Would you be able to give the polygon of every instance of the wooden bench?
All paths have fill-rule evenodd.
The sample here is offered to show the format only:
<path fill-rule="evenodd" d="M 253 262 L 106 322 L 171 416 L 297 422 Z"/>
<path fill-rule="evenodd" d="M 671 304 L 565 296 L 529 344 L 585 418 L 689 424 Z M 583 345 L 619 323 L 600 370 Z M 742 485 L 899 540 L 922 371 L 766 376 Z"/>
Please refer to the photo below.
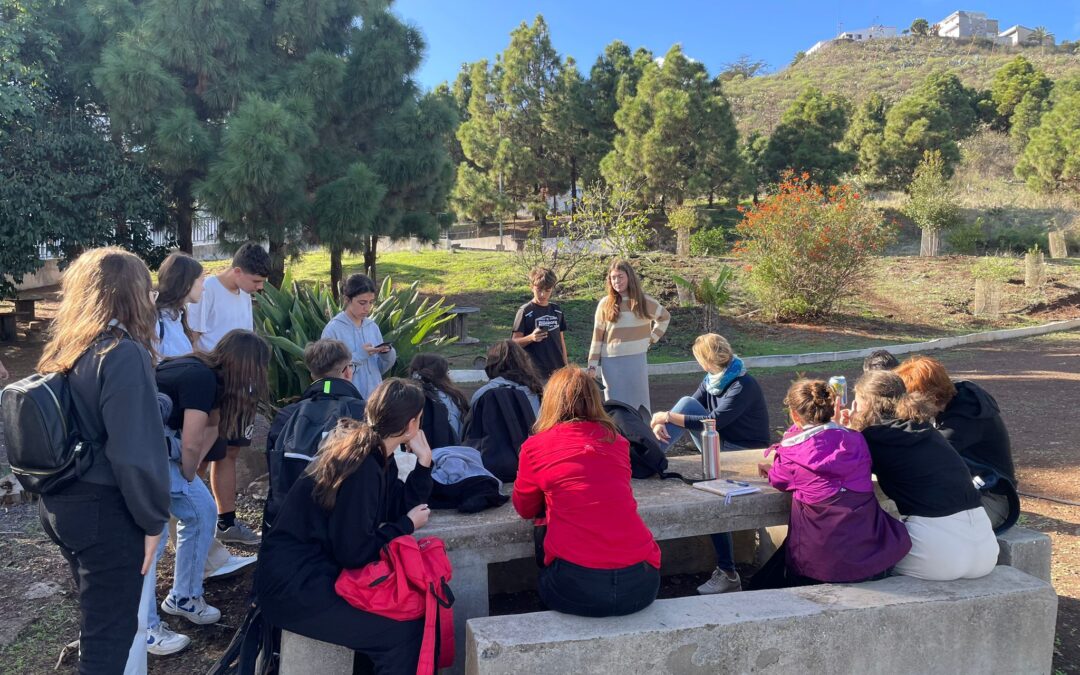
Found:
<path fill-rule="evenodd" d="M 479 340 L 468 335 L 466 323 L 468 316 L 480 313 L 480 307 L 462 306 L 449 309 L 448 313 L 454 316 L 453 320 L 446 324 L 446 334 L 452 337 L 457 337 L 457 344 L 477 344 Z"/>
<path fill-rule="evenodd" d="M 469 675 L 516 675 L 520 673 L 630 674 L 675 673 L 681 675 L 725 673 L 1051 673 L 1058 598 L 1049 584 L 1008 566 L 998 566 L 988 577 L 937 583 L 902 576 L 853 585 L 831 585 L 660 600 L 631 616 L 593 619 L 548 612 L 471 619 L 468 623 L 466 671 Z"/>

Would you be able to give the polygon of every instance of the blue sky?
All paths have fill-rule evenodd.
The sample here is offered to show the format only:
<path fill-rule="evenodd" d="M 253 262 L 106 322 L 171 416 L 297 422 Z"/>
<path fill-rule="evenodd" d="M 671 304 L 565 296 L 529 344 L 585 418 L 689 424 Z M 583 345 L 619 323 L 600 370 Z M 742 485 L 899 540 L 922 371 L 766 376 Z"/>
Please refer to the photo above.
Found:
<path fill-rule="evenodd" d="M 999 21 L 1002 29 L 1018 23 L 1030 27 L 1045 25 L 1059 40 L 1076 40 L 1080 34 L 1080 0 L 1013 1 L 987 0 L 959 6 L 955 0 L 919 0 L 908 2 L 877 0 L 822 0 L 815 2 L 767 0 L 549 0 L 397 0 L 394 11 L 421 29 L 428 44 L 428 53 L 419 73 L 419 81 L 427 88 L 455 77 L 461 63 L 493 57 L 508 45 L 510 31 L 524 21 L 531 23 L 538 12 L 547 20 L 555 49 L 564 56 L 573 56 L 584 75 L 607 43 L 619 38 L 633 49 L 643 45 L 660 56 L 674 43 L 681 43 L 687 55 L 704 63 L 713 75 L 743 54 L 765 61 L 777 70 L 787 64 L 795 53 L 836 34 L 841 23 L 844 31 L 877 23 L 905 28 L 918 16 L 935 23 L 957 9 L 985 12 Z"/>

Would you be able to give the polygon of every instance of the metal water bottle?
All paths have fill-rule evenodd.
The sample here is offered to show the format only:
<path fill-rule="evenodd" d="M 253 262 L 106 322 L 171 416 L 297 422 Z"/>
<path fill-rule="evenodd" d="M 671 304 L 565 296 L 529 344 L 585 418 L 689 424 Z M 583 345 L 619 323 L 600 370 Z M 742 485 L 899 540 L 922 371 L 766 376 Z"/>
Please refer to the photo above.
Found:
<path fill-rule="evenodd" d="M 712 419 L 701 420 L 704 427 L 702 433 L 702 469 L 705 480 L 710 480 L 718 478 L 720 474 L 720 439 L 716 429 L 716 421 Z"/>

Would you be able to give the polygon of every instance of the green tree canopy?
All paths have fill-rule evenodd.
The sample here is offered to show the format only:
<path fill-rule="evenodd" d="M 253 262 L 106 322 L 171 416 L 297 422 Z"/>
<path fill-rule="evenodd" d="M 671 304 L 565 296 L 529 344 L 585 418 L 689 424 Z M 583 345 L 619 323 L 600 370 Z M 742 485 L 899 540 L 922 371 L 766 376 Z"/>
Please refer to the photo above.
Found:
<path fill-rule="evenodd" d="M 915 169 L 926 151 L 940 151 L 946 175 L 950 175 L 960 156 L 957 141 L 967 136 L 973 131 L 977 121 L 975 92 L 963 86 L 955 74 L 937 71 L 931 74 L 913 91 L 890 108 L 887 114 L 880 153 L 868 152 L 867 158 L 873 165 L 873 173 L 881 180 L 893 186 L 904 186 L 910 181 Z"/>
<path fill-rule="evenodd" d="M 614 148 L 601 162 L 601 171 L 607 181 L 640 183 L 648 199 L 668 198 L 680 203 L 687 197 L 705 195 L 718 185 L 728 183 L 738 174 L 737 134 L 727 101 L 719 87 L 709 81 L 703 65 L 686 57 L 678 44 L 667 52 L 661 63 L 653 62 L 646 66 L 634 95 L 623 102 L 615 117 L 619 132 L 615 139 Z"/>
<path fill-rule="evenodd" d="M 38 254 L 40 244 L 46 244 L 52 254 L 69 259 L 89 247 L 118 244 L 153 260 L 149 230 L 164 227 L 166 214 L 163 185 L 157 177 L 110 140 L 104 118 L 92 102 L 79 96 L 79 83 L 70 79 L 64 56 L 73 46 L 70 35 L 61 30 L 70 7 L 50 0 L 32 0 L 4 7 L 0 24 L 0 139 L 0 271 L 0 298 L 14 294 L 14 283 L 44 264 Z"/>
<path fill-rule="evenodd" d="M 855 156 L 856 169 L 865 175 L 873 175 L 876 160 L 881 154 L 881 147 L 884 141 L 884 132 L 889 104 L 880 94 L 874 92 L 857 107 L 844 138 L 839 147 L 843 151 L 851 153 Z"/>
<path fill-rule="evenodd" d="M 854 163 L 854 155 L 838 147 L 847 129 L 850 104 L 838 94 L 826 95 L 813 86 L 804 89 L 786 110 L 770 138 L 762 159 L 767 178 L 771 182 L 777 182 L 784 170 L 791 169 L 798 173 L 808 172 L 816 184 L 836 184 L 841 174 L 851 169 Z"/>
<path fill-rule="evenodd" d="M 1030 99 L 1024 106 L 1029 109 L 1035 106 L 1038 101 L 1045 101 L 1049 97 L 1053 82 L 1021 54 L 995 71 L 990 92 L 996 115 L 994 122 L 995 127 L 999 129 L 1010 129 L 1017 108 L 1026 96 Z"/>
<path fill-rule="evenodd" d="M 1056 190 L 1080 192 L 1080 77 L 1057 81 L 1050 98 L 1050 109 L 1043 114 L 1038 125 L 1031 129 L 1028 143 L 1016 167 L 1016 174 L 1033 189 L 1045 192 Z"/>

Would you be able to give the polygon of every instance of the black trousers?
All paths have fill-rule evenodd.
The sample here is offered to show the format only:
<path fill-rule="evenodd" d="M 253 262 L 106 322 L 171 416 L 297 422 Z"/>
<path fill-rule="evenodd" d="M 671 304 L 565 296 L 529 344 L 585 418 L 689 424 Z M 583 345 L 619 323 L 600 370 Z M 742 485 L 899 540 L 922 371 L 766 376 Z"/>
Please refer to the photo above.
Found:
<path fill-rule="evenodd" d="M 77 589 L 80 607 L 80 651 L 79 674 L 114 674 L 123 672 L 138 625 L 138 611 L 143 581 L 141 572 L 144 550 L 144 532 L 135 524 L 117 488 L 86 483 L 75 483 L 60 493 L 42 496 L 39 506 L 39 514 L 45 532 L 60 548 L 71 568 Z"/>
<path fill-rule="evenodd" d="M 539 595 L 549 609 L 569 614 L 592 617 L 620 616 L 637 612 L 651 604 L 655 599 L 659 588 L 660 578 L 659 570 L 644 562 L 619 569 L 608 570 L 587 568 L 556 558 L 550 566 L 541 569 L 539 573 Z"/>
<path fill-rule="evenodd" d="M 264 606 L 264 613 L 274 626 L 307 637 L 344 646 L 358 652 L 356 672 L 366 672 L 361 655 L 369 659 L 377 675 L 414 675 L 417 669 L 423 636 L 424 620 L 398 621 L 356 609 L 339 597 L 327 607 L 319 611 L 296 611 L 284 616 L 282 612 L 268 612 Z"/>

